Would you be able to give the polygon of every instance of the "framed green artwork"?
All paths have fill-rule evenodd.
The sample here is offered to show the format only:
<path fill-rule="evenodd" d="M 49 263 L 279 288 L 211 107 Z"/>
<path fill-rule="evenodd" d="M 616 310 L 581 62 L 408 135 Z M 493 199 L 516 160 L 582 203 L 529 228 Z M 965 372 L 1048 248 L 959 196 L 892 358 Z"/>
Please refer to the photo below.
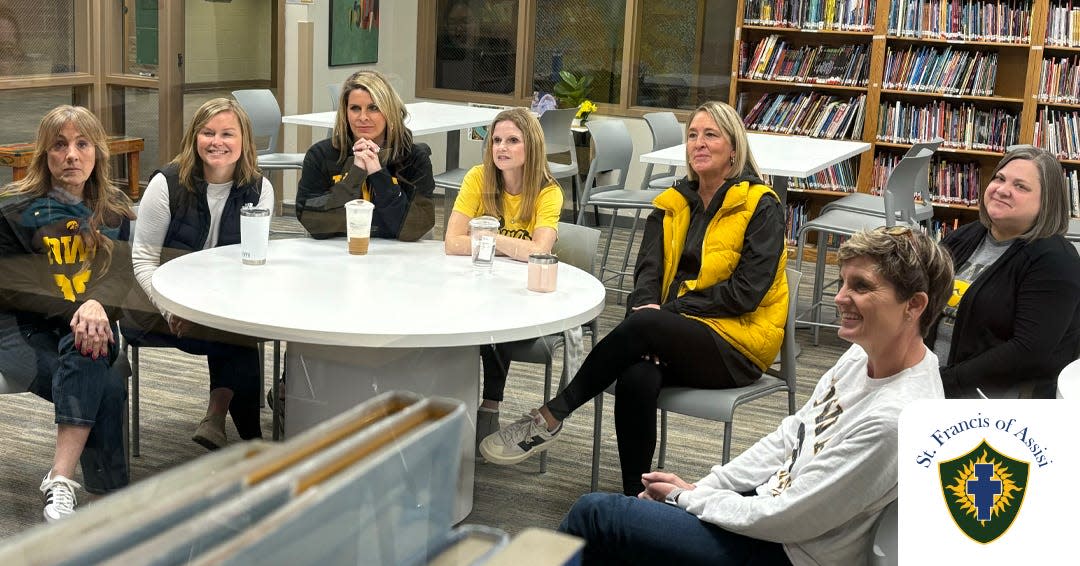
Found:
<path fill-rule="evenodd" d="M 379 15 L 379 0 L 330 0 L 329 46 L 329 67 L 373 63 L 378 61 Z"/>

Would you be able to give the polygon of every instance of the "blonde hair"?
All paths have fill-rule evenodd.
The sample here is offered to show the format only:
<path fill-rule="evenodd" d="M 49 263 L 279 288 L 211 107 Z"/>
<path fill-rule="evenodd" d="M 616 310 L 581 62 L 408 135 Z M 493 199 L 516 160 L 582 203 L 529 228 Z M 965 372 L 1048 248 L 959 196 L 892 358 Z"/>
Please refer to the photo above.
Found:
<path fill-rule="evenodd" d="M 369 94 L 374 104 L 385 117 L 386 123 L 385 138 L 380 156 L 380 163 L 395 162 L 407 157 L 412 152 L 413 138 L 411 131 L 405 126 L 405 120 L 408 114 L 405 104 L 384 75 L 375 71 L 363 70 L 355 73 L 346 79 L 339 94 L 339 100 L 337 114 L 331 142 L 333 147 L 339 150 L 339 163 L 344 163 L 348 158 L 355 139 L 348 121 L 348 102 L 350 94 L 355 90 L 363 90 Z"/>
<path fill-rule="evenodd" d="M 110 157 L 105 130 L 97 117 L 84 107 L 62 105 L 51 110 L 41 120 L 38 127 L 33 156 L 25 177 L 6 186 L 0 193 L 0 197 L 18 196 L 45 197 L 53 187 L 53 179 L 48 162 L 48 151 L 66 125 L 71 124 L 82 135 L 86 137 L 95 148 L 95 165 L 84 186 L 83 200 L 91 211 L 87 233 L 89 241 L 85 242 L 90 257 L 95 257 L 99 251 L 103 254 L 101 275 L 105 275 L 111 263 L 113 247 L 113 241 L 100 232 L 102 227 L 115 228 L 119 226 L 123 218 L 134 219 L 134 214 L 129 197 L 111 182 Z M 89 267 L 84 264 L 83 271 Z"/>
<path fill-rule="evenodd" d="M 195 191 L 196 177 L 205 178 L 202 159 L 198 154 L 197 141 L 199 132 L 205 127 L 207 123 L 219 114 L 226 112 L 232 112 L 239 122 L 241 145 L 241 157 L 237 162 L 233 174 L 234 185 L 239 186 L 255 182 L 261 174 L 257 164 L 257 156 L 251 124 L 249 117 L 237 101 L 227 98 L 214 98 L 203 103 L 196 112 L 182 138 L 180 151 L 171 162 L 179 167 L 178 175 L 181 185 L 190 191 Z"/>
<path fill-rule="evenodd" d="M 760 177 L 761 173 L 749 149 L 748 140 L 743 122 L 734 108 L 725 103 L 717 101 L 707 101 L 699 106 L 693 113 L 687 123 L 687 136 L 689 132 L 690 123 L 697 114 L 705 113 L 716 123 L 718 128 L 726 135 L 735 153 L 729 179 L 741 176 L 748 165 L 754 175 Z M 692 167 L 687 167 L 687 178 L 692 181 L 698 180 L 697 174 Z M 687 151 L 689 152 L 689 144 L 687 144 Z M 687 159 L 689 163 L 689 153 Z"/>
<path fill-rule="evenodd" d="M 495 128 L 500 122 L 509 121 L 522 131 L 525 155 L 522 179 L 522 203 L 518 210 L 517 222 L 528 222 L 531 216 L 536 214 L 536 203 L 542 189 L 550 185 L 557 184 L 549 169 L 545 149 L 545 142 L 542 128 L 538 120 L 528 109 L 518 107 L 501 111 L 491 123 L 483 155 L 483 184 L 481 192 L 481 200 L 485 214 L 502 217 L 502 196 L 505 192 L 505 185 L 501 171 L 495 166 L 493 154 L 494 147 L 492 140 Z"/>
<path fill-rule="evenodd" d="M 1025 240 L 1033 240 L 1066 234 L 1069 224 L 1069 198 L 1063 169 L 1057 159 L 1045 150 L 1028 145 L 1015 148 L 1004 156 L 993 171 L 992 178 L 1009 162 L 1020 159 L 1031 161 L 1038 171 L 1040 187 L 1040 206 L 1034 224 L 1018 238 Z M 980 223 L 989 230 L 992 226 L 992 221 L 988 215 L 984 198 L 988 184 L 980 195 L 978 206 Z"/>
<path fill-rule="evenodd" d="M 954 269 L 952 259 L 946 251 L 921 230 L 898 226 L 889 228 L 883 227 L 856 233 L 841 245 L 838 251 L 838 260 L 841 267 L 849 260 L 859 257 L 866 257 L 874 261 L 878 273 L 894 287 L 897 297 L 902 301 L 908 300 L 917 292 L 927 293 L 928 303 L 919 320 L 920 335 L 925 337 L 934 322 L 942 312 L 953 289 Z"/>

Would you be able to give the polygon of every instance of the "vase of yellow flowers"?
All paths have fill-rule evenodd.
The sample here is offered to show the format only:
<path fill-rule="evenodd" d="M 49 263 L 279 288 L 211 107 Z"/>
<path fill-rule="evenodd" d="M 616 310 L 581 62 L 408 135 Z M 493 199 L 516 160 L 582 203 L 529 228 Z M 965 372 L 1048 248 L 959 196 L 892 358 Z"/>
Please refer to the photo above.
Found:
<path fill-rule="evenodd" d="M 579 106 L 576 115 L 580 125 L 584 125 L 587 121 L 590 115 L 597 110 L 597 106 L 591 101 L 586 99 Z"/>

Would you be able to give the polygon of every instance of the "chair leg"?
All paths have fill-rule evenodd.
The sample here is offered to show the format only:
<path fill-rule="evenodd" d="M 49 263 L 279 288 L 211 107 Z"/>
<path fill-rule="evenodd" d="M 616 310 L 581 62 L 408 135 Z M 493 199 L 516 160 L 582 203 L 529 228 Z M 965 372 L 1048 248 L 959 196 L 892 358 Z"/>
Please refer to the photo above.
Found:
<path fill-rule="evenodd" d="M 828 248 L 827 243 L 824 239 L 825 234 L 819 232 L 819 240 L 817 249 L 817 253 L 813 295 L 812 299 L 815 305 L 814 314 L 814 319 L 817 324 L 814 328 L 814 346 L 819 345 L 819 337 L 821 318 L 822 300 L 822 296 L 824 284 L 824 273 L 826 265 L 827 252 Z"/>
<path fill-rule="evenodd" d="M 578 219 L 578 198 L 580 179 L 579 175 L 576 174 L 572 176 L 571 183 L 572 208 L 573 218 Z"/>
<path fill-rule="evenodd" d="M 131 407 L 130 414 L 131 422 L 130 429 L 131 427 L 132 456 L 136 457 L 140 456 L 140 390 L 139 375 L 140 375 L 139 352 L 139 347 L 133 344 L 131 347 L 132 364 L 131 391 L 130 399 Z"/>
<path fill-rule="evenodd" d="M 545 403 L 550 399 L 551 395 L 552 373 L 552 363 L 550 355 L 545 365 L 545 384 L 544 395 Z M 547 459 L 548 453 L 545 451 L 540 454 L 540 473 L 546 473 L 547 467 Z"/>
<path fill-rule="evenodd" d="M 664 469 L 665 465 L 667 440 L 667 411 L 661 409 L 660 434 L 660 443 L 657 469 Z"/>
<path fill-rule="evenodd" d="M 599 466 L 601 446 L 603 403 L 603 391 L 594 398 L 594 419 L 593 442 L 591 469 L 591 475 L 590 492 L 596 492 L 598 487 Z"/>
<path fill-rule="evenodd" d="M 281 342 L 275 339 L 273 353 L 273 373 L 271 378 L 272 388 L 272 439 L 276 441 L 281 440 L 283 424 L 281 417 L 282 402 L 280 398 L 281 379 L 282 375 L 281 370 Z"/>
<path fill-rule="evenodd" d="M 732 434 L 732 421 L 724 422 L 724 441 L 722 451 L 722 465 L 726 465 L 728 463 L 730 456 L 730 449 Z"/>
<path fill-rule="evenodd" d="M 640 217 L 641 210 L 637 209 L 635 212 L 635 216 L 625 250 L 619 277 L 619 290 L 623 289 L 629 261 L 632 245 L 635 240 Z"/>
<path fill-rule="evenodd" d="M 266 404 L 264 395 L 261 392 L 266 390 L 265 353 L 265 342 L 259 340 L 257 347 L 259 358 L 259 368 L 260 382 L 261 384 L 259 398 L 260 409 L 265 408 Z"/>

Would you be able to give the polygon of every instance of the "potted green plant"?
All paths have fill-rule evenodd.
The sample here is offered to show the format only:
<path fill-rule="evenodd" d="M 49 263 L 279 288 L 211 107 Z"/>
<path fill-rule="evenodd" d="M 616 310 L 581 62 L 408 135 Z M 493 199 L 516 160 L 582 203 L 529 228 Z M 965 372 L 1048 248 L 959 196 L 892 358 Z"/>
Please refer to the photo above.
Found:
<path fill-rule="evenodd" d="M 554 87 L 554 93 L 562 108 L 575 108 L 580 106 L 583 101 L 587 100 L 589 91 L 592 85 L 593 79 L 590 75 L 584 74 L 580 76 L 568 71 L 560 71 L 560 80 Z"/>

